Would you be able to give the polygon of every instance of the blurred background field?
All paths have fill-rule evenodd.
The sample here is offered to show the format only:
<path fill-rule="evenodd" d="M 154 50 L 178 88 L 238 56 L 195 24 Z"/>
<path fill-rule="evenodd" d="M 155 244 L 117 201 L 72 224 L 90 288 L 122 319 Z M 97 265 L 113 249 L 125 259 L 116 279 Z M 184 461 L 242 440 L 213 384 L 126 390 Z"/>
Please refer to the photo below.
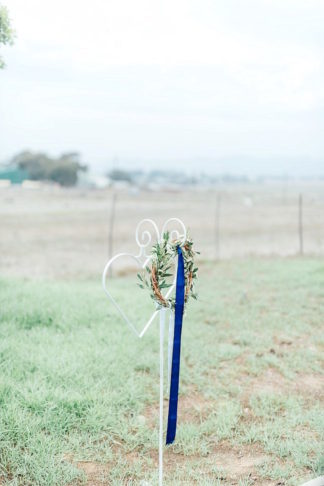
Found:
<path fill-rule="evenodd" d="M 305 255 L 324 256 L 324 181 L 289 181 L 236 184 L 219 184 L 212 187 L 197 187 L 193 189 L 179 189 L 141 190 L 137 187 L 100 189 L 65 188 L 43 184 L 33 190 L 16 185 L 0 190 L 0 270 L 2 274 L 31 277 L 78 277 L 99 276 L 109 255 L 118 251 L 137 251 L 134 235 L 137 223 L 143 218 L 151 217 L 161 224 L 171 216 L 179 217 L 185 222 L 194 238 L 203 260 L 214 260 L 257 256 L 262 257 Z M 302 211 L 301 222 L 299 201 L 302 194 Z"/>

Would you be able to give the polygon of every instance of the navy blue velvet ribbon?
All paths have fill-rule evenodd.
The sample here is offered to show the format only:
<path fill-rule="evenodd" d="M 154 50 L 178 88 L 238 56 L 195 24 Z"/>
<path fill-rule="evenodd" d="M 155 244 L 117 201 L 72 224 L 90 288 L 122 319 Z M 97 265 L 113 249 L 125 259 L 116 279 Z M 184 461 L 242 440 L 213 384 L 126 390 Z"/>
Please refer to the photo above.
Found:
<path fill-rule="evenodd" d="M 167 445 L 173 443 L 176 435 L 178 401 L 179 382 L 180 364 L 181 338 L 183 315 L 184 308 L 185 290 L 184 262 L 181 248 L 178 246 L 178 264 L 176 284 L 175 312 L 174 335 L 172 359 L 169 405 L 168 420 L 166 443 Z"/>

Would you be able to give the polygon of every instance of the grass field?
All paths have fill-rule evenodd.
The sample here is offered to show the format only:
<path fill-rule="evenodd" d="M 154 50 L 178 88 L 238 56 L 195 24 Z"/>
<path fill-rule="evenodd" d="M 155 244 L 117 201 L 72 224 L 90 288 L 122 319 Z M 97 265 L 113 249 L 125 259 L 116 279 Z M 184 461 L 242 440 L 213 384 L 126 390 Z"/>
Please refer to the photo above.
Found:
<path fill-rule="evenodd" d="M 322 456 L 324 424 L 322 371 L 324 308 L 324 261 L 319 259 L 291 259 L 232 261 L 201 265 L 199 291 L 200 300 L 191 304 L 184 323 L 178 430 L 176 443 L 165 451 L 165 485 L 297 485 L 324 472 L 324 461 Z M 142 341 L 135 338 L 104 297 L 99 281 L 37 281 L 2 278 L 0 282 L 0 448 L 0 484 L 29 486 L 98 485 L 140 485 L 157 479 L 158 390 L 158 324 L 154 325 Z M 150 311 L 150 302 L 141 304 L 132 288 L 134 280 L 130 275 L 114 279 L 115 294 L 137 317 Z"/>

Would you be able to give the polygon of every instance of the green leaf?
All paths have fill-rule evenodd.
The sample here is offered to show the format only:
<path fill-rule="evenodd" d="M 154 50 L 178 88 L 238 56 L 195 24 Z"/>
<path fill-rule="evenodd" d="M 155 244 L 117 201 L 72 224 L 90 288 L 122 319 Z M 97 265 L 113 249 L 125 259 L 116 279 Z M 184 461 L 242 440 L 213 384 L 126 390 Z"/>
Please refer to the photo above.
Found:
<path fill-rule="evenodd" d="M 160 285 L 160 289 L 168 288 L 172 286 L 172 284 L 170 284 L 164 283 Z"/>

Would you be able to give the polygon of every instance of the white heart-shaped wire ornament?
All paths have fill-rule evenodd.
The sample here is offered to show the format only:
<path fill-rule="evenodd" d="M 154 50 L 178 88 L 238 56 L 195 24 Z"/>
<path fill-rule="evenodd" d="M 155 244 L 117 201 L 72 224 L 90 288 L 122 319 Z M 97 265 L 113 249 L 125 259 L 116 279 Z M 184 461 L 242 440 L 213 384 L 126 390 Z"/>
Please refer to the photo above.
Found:
<path fill-rule="evenodd" d="M 146 250 L 152 242 L 152 234 L 147 229 L 141 232 L 141 225 L 148 224 L 152 225 L 156 238 L 156 242 L 160 242 L 163 236 L 171 222 L 176 223 L 180 226 L 183 232 L 181 235 L 177 229 L 170 231 L 170 235 L 171 239 L 175 239 L 184 242 L 186 239 L 186 229 L 184 224 L 179 218 L 169 218 L 164 224 L 162 228 L 161 235 L 155 222 L 150 219 L 143 219 L 137 226 L 135 234 L 136 242 L 140 250 L 138 255 L 134 255 L 129 253 L 120 253 L 111 258 L 107 263 L 103 271 L 102 280 L 103 289 L 110 300 L 123 318 L 136 335 L 140 338 L 142 338 L 158 314 L 159 310 L 155 310 L 150 318 L 139 333 L 135 325 L 131 322 L 126 314 L 108 290 L 106 285 L 108 272 L 113 262 L 122 257 L 130 257 L 137 263 L 140 268 L 144 269 L 151 260 L 152 256 L 146 254 Z M 176 281 L 176 271 L 173 282 L 173 283 L 164 296 L 166 299 L 170 296 L 175 287 Z"/>

